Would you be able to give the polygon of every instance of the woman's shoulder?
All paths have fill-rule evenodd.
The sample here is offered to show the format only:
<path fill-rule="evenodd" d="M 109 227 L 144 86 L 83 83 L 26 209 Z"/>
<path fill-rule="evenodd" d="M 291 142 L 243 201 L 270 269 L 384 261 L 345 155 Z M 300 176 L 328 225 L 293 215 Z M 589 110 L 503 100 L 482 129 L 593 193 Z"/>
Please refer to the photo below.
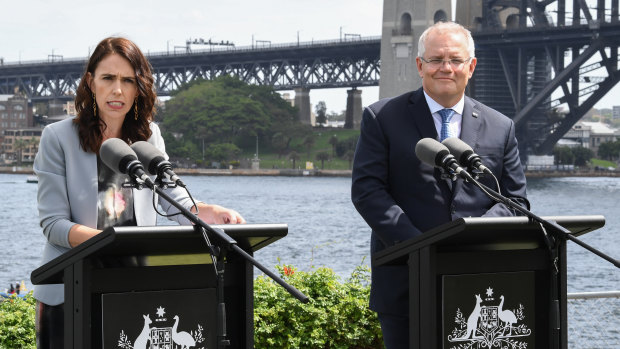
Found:
<path fill-rule="evenodd" d="M 74 130 L 76 126 L 75 122 L 74 124 L 75 117 L 70 117 L 65 119 L 49 124 L 45 126 L 45 129 L 52 130 L 57 133 L 60 132 L 66 132 L 72 130 Z"/>

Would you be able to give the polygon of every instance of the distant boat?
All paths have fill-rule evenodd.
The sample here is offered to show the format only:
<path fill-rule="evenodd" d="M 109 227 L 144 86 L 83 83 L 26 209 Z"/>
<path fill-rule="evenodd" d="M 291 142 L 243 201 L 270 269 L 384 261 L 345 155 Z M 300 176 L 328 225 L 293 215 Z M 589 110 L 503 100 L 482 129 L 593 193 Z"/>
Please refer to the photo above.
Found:
<path fill-rule="evenodd" d="M 27 183 L 38 183 L 38 177 L 35 175 L 31 175 L 27 177 L 26 180 Z"/>

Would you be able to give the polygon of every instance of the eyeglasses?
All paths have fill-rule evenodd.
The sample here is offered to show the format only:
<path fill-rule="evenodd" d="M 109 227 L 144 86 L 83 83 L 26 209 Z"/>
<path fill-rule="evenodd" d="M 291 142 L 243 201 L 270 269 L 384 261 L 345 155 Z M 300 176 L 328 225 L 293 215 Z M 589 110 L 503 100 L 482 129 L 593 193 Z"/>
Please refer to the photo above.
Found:
<path fill-rule="evenodd" d="M 463 65 L 472 59 L 472 57 L 470 57 L 466 59 L 448 59 L 450 60 L 434 59 L 426 60 L 425 58 L 421 57 L 420 58 L 421 60 L 426 63 L 432 68 L 438 68 L 443 66 L 445 62 L 449 63 L 453 69 L 459 69 L 463 67 Z"/>

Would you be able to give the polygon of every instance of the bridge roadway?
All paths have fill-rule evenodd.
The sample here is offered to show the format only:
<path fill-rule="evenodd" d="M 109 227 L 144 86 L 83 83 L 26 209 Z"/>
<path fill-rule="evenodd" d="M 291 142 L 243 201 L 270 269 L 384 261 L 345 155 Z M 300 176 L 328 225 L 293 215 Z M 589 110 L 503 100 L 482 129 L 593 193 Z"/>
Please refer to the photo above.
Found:
<path fill-rule="evenodd" d="M 504 3 L 521 10 L 517 24 L 502 24 L 497 12 L 483 8 L 484 20 L 473 34 L 477 45 L 476 52 L 479 62 L 468 92 L 473 97 L 513 118 L 517 126 L 517 135 L 525 153 L 549 154 L 559 139 L 620 80 L 618 69 L 618 48 L 620 44 L 620 21 L 618 15 L 618 0 L 611 0 L 612 9 L 605 9 L 609 4 L 600 4 L 593 19 L 588 8 L 582 7 L 556 13 L 555 20 L 548 17 L 543 7 L 529 7 L 528 0 L 484 0 L 482 5 L 492 7 Z M 204 50 L 189 52 L 165 52 L 149 54 L 155 73 L 155 83 L 159 95 L 168 95 L 183 84 L 198 78 L 211 79 L 223 74 L 235 74 L 248 83 L 270 85 L 279 90 L 295 90 L 305 94 L 305 99 L 299 98 L 300 105 L 308 104 L 307 90 L 317 88 L 375 86 L 379 84 L 381 39 L 377 37 L 363 37 L 358 39 L 323 41 Z M 50 99 L 71 99 L 83 70 L 85 59 L 68 59 L 56 61 L 6 63 L 0 67 L 0 94 L 10 94 L 16 85 L 34 101 Z M 558 108 L 563 108 L 558 119 Z M 564 23 L 570 17 L 574 22 Z M 555 1 L 547 0 L 545 6 Z"/>
<path fill-rule="evenodd" d="M 224 74 L 236 75 L 249 84 L 270 85 L 277 90 L 291 90 L 295 88 L 303 87 L 307 89 L 370 86 L 378 86 L 379 78 L 380 37 L 363 37 L 358 39 L 305 42 L 286 44 L 257 45 L 245 47 L 231 47 L 175 52 L 149 53 L 148 58 L 154 68 L 155 84 L 158 95 L 166 96 L 182 85 L 198 78 L 211 79 Z M 83 74 L 86 58 L 71 58 L 52 61 L 12 62 L 0 66 L 0 94 L 11 94 L 16 85 L 34 101 L 55 99 L 71 100 Z"/>

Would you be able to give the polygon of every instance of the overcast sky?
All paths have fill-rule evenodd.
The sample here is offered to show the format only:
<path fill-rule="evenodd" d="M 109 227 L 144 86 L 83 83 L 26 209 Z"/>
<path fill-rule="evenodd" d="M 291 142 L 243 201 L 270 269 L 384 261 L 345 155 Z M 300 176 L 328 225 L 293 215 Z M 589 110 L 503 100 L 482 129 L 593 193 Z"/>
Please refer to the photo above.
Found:
<path fill-rule="evenodd" d="M 103 38 L 113 35 L 124 36 L 134 41 L 146 53 L 174 50 L 174 46 L 184 46 L 187 39 L 201 38 L 214 41 L 231 41 L 237 46 L 251 45 L 253 40 L 263 40 L 275 43 L 289 43 L 303 41 L 336 39 L 345 34 L 358 34 L 362 36 L 380 36 L 381 32 L 383 0 L 161 0 L 143 1 L 121 0 L 94 1 L 88 0 L 0 0 L 1 17 L 0 26 L 0 56 L 7 62 L 38 60 L 47 60 L 48 55 L 61 55 L 66 58 L 87 57 L 96 44 Z M 310 97 L 313 104 L 323 100 L 330 111 L 340 111 L 346 107 L 346 89 L 311 90 Z M 616 87 L 596 107 L 607 107 L 619 104 L 620 88 Z M 368 105 L 378 99 L 378 87 L 362 88 L 363 105 Z"/>

